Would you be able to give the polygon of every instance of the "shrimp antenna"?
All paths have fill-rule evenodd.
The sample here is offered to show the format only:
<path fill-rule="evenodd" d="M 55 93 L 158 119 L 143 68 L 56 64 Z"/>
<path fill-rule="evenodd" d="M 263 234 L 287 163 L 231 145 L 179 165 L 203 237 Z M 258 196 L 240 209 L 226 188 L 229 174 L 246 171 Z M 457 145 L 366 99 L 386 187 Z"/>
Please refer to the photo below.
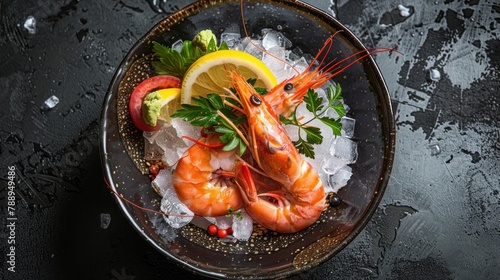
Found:
<path fill-rule="evenodd" d="M 108 181 L 104 177 L 104 181 L 109 190 L 116 196 L 130 205 L 144 211 L 150 212 L 161 215 L 166 216 L 187 217 L 191 217 L 195 218 L 199 217 L 195 215 L 189 215 L 173 214 L 169 214 L 159 211 L 156 210 L 143 207 L 133 202 L 126 198 L 121 194 L 120 194 L 115 190 L 112 188 Z"/>

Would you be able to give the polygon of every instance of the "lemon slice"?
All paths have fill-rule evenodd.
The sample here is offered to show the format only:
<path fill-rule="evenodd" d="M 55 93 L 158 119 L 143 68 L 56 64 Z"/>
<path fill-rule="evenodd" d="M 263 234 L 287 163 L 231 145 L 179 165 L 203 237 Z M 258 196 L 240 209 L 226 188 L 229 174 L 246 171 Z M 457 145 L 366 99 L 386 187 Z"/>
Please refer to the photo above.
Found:
<path fill-rule="evenodd" d="M 142 108 L 144 120 L 150 125 L 155 126 L 158 119 L 159 120 L 163 120 L 168 126 L 171 120 L 170 116 L 180 107 L 180 98 L 181 88 L 168 88 L 166 89 L 162 89 L 149 93 L 143 102 Z M 147 98 L 153 96 L 150 100 L 146 102 Z"/>
<path fill-rule="evenodd" d="M 167 88 L 169 89 L 164 89 L 160 90 L 160 93 L 165 100 L 164 101 L 162 108 L 161 106 L 160 114 L 157 118 L 163 120 L 165 123 L 170 124 L 170 120 L 171 120 L 170 116 L 178 110 L 180 106 L 180 101 L 181 89 L 177 88 Z"/>
<path fill-rule="evenodd" d="M 187 71 L 183 78 L 181 94 L 181 103 L 191 103 L 191 98 L 201 96 L 205 96 L 210 93 L 223 93 L 225 88 L 232 87 L 227 77 L 226 70 L 230 70 L 234 69 L 247 79 L 251 78 L 256 79 L 255 87 L 267 88 L 268 90 L 274 87 L 277 83 L 276 79 L 270 69 L 260 60 L 252 55 L 241 51 L 233 50 L 220 50 L 205 55 L 194 62 Z"/>

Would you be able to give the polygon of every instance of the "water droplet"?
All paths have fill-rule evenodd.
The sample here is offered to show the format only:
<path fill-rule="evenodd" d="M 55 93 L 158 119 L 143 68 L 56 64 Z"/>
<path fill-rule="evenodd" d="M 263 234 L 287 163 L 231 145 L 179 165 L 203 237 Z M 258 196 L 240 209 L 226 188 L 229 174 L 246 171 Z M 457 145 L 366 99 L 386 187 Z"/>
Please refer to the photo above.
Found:
<path fill-rule="evenodd" d="M 59 98 L 54 95 L 53 95 L 46 99 L 43 105 L 42 106 L 42 110 L 49 110 L 55 107 L 59 102 Z"/>
<path fill-rule="evenodd" d="M 402 5 L 398 5 L 398 6 L 390 11 L 383 13 L 379 21 L 379 24 L 383 27 L 392 26 L 400 23 L 406 21 L 409 17 L 413 15 L 415 11 L 415 7 L 411 6 L 406 7 Z"/>
<path fill-rule="evenodd" d="M 89 31 L 89 30 L 90 29 L 87 28 L 79 30 L 76 34 L 76 36 L 79 42 L 81 43 L 87 35 Z"/>
<path fill-rule="evenodd" d="M 31 34 L 36 34 L 36 19 L 32 16 L 28 16 L 28 17 L 24 23 L 23 27 Z"/>
<path fill-rule="evenodd" d="M 439 145 L 437 144 L 432 144 L 428 146 L 431 151 L 431 156 L 433 156 L 437 155 L 441 153 L 441 149 Z"/>
<path fill-rule="evenodd" d="M 441 75 L 440 71 L 434 68 L 433 68 L 429 70 L 429 76 L 432 81 L 439 81 L 441 79 Z"/>
<path fill-rule="evenodd" d="M 111 221 L 111 217 L 110 214 L 105 213 L 101 213 L 100 216 L 100 225 L 102 229 L 107 229 Z"/>
<path fill-rule="evenodd" d="M 398 5 L 398 8 L 400 12 L 399 12 L 401 16 L 406 17 L 410 16 L 411 15 L 410 10 L 410 9 L 402 5 Z"/>

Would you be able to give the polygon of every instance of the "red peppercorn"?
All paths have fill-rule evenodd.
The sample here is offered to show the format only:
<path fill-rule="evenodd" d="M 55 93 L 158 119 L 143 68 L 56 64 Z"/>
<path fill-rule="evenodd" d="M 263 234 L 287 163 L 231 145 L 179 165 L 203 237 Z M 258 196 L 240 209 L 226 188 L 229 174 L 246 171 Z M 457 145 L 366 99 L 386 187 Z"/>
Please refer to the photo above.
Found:
<path fill-rule="evenodd" d="M 224 238 L 227 237 L 228 234 L 226 229 L 219 229 L 217 232 L 217 236 L 220 238 Z"/>
<path fill-rule="evenodd" d="M 207 233 L 212 236 L 214 236 L 218 234 L 218 230 L 219 230 L 217 226 L 214 224 L 210 224 L 207 229 Z"/>
<path fill-rule="evenodd" d="M 149 167 L 149 171 L 150 173 L 153 177 L 157 177 L 155 176 L 158 175 L 159 171 L 159 166 L 155 164 L 156 165 L 152 165 Z"/>

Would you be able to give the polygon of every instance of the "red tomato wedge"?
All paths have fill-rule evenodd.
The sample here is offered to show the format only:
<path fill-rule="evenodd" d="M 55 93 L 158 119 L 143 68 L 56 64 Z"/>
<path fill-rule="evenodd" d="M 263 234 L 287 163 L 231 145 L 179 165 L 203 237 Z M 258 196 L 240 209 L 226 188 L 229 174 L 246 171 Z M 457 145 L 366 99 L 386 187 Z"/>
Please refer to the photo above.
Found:
<path fill-rule="evenodd" d="M 165 75 L 157 75 L 159 76 L 154 76 L 143 81 L 135 88 L 131 95 L 129 102 L 129 111 L 132 121 L 136 127 L 140 130 L 145 131 L 155 131 L 161 129 L 161 124 L 157 124 L 156 126 L 152 126 L 144 122 L 141 109 L 142 105 L 142 101 L 147 94 L 156 90 L 170 88 L 181 88 L 182 83 L 181 79 L 173 76 Z"/>

